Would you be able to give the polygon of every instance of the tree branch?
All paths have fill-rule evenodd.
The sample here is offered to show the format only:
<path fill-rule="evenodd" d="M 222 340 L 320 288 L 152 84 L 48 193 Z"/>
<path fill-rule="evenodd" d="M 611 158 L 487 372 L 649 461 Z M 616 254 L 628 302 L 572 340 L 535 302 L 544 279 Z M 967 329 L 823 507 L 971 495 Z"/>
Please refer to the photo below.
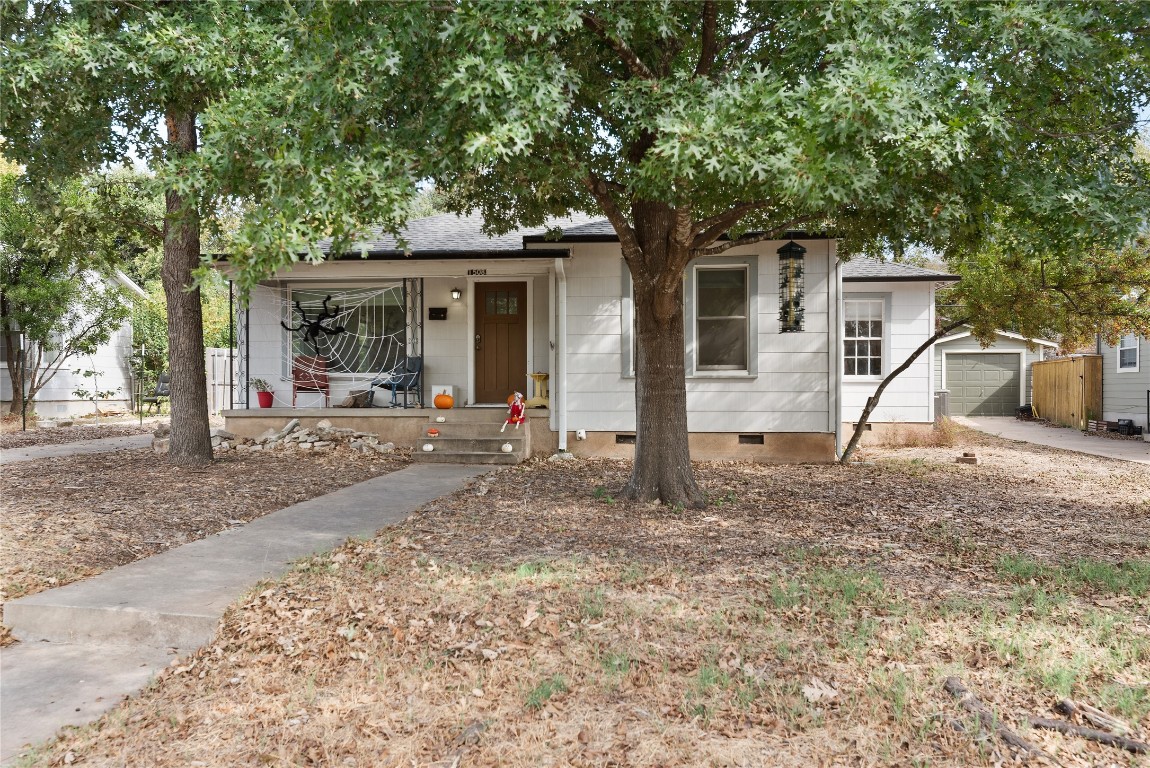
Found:
<path fill-rule="evenodd" d="M 591 13 L 584 13 L 581 17 L 584 26 L 596 34 L 603 40 L 617 53 L 632 75 L 637 78 L 647 80 L 657 80 L 656 76 L 630 47 L 622 40 L 610 34 L 601 21 Z"/>
<path fill-rule="evenodd" d="M 692 230 L 694 237 L 690 248 L 696 249 L 708 246 L 726 232 L 745 215 L 750 212 L 765 207 L 767 203 L 761 202 L 754 203 L 738 203 L 726 212 L 696 222 Z"/>
<path fill-rule="evenodd" d="M 636 234 L 612 195 L 611 190 L 612 183 L 601 178 L 592 172 L 587 175 L 582 181 L 583 185 L 595 199 L 612 225 L 620 239 L 620 245 L 624 259 L 629 263 L 641 257 L 642 251 Z"/>
<path fill-rule="evenodd" d="M 783 234 L 792 229 L 798 224 L 808 221 L 810 217 L 798 217 L 768 231 L 753 233 L 709 247 L 693 249 L 692 253 L 693 257 L 716 255 L 723 253 L 733 248 L 779 238 Z"/>
<path fill-rule="evenodd" d="M 944 683 L 944 689 L 960 700 L 963 708 L 977 716 L 982 727 L 994 733 L 1004 742 L 1021 750 L 1028 755 L 1035 755 L 1050 759 L 1043 751 L 1030 743 L 1002 724 L 992 711 L 982 704 L 976 695 L 965 687 L 957 677 L 947 677 Z"/>
<path fill-rule="evenodd" d="M 1110 733 L 1105 731 L 1078 725 L 1063 721 L 1036 717 L 1030 717 L 1029 722 L 1032 727 L 1054 730 L 1064 734 L 1078 736 L 1110 746 L 1120 748 L 1138 754 L 1145 754 L 1150 753 L 1150 744 Z"/>
<path fill-rule="evenodd" d="M 916 349 L 904 362 L 885 377 L 876 389 L 875 394 L 868 398 L 859 420 L 855 427 L 853 434 L 840 459 L 840 463 L 846 463 L 854 452 L 862 436 L 869 417 L 877 405 L 884 390 L 895 378 L 909 368 L 921 354 L 930 348 L 933 344 L 956 328 L 968 322 L 969 318 L 963 318 L 949 322 Z"/>
<path fill-rule="evenodd" d="M 700 55 L 695 72 L 695 76 L 701 78 L 710 77 L 715 63 L 718 49 L 716 37 L 717 17 L 717 3 L 713 0 L 705 0 L 702 13 L 701 48 Z"/>

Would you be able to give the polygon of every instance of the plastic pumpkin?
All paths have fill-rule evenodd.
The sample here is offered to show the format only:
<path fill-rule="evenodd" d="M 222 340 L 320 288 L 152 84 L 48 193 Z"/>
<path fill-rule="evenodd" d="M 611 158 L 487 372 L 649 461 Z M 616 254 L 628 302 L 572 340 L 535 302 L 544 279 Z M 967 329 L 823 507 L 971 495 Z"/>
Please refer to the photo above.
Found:
<path fill-rule="evenodd" d="M 437 428 L 432 427 L 427 430 L 427 437 L 437 437 L 441 434 Z"/>
<path fill-rule="evenodd" d="M 434 406 L 439 409 L 449 409 L 453 407 L 454 403 L 454 399 L 450 394 L 444 393 L 437 394 L 433 399 Z"/>
<path fill-rule="evenodd" d="M 504 443 L 501 447 L 502 452 L 507 453 L 511 453 L 513 449 L 512 444 L 508 443 Z"/>
<path fill-rule="evenodd" d="M 433 444 L 427 443 L 422 446 L 422 450 L 425 452 L 433 452 L 434 448 Z"/>

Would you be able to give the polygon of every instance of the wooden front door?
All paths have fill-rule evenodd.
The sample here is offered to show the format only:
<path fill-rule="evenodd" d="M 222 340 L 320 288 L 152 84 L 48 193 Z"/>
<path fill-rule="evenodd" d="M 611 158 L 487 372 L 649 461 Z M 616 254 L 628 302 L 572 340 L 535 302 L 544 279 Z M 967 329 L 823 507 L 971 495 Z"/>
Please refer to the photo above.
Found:
<path fill-rule="evenodd" d="M 515 390 L 527 394 L 527 322 L 526 282 L 481 282 L 475 284 L 475 380 L 476 386 L 475 403 L 504 403 Z"/>

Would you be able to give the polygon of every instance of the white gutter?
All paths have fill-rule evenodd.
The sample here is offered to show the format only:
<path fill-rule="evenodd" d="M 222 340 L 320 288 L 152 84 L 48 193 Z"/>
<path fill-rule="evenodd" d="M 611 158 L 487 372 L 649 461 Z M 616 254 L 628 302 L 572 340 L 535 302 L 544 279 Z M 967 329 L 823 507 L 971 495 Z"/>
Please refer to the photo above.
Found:
<path fill-rule="evenodd" d="M 138 298 L 143 299 L 148 298 L 148 294 L 124 272 L 117 268 L 114 273 L 116 278 L 121 284 L 127 290 Z"/>
<path fill-rule="evenodd" d="M 567 409 L 567 371 L 566 358 L 567 336 L 567 280 L 562 258 L 556 258 L 555 266 L 558 283 L 557 345 L 555 356 L 557 373 L 556 390 L 552 390 L 552 402 L 558 397 L 558 453 L 567 453 L 568 414 Z"/>

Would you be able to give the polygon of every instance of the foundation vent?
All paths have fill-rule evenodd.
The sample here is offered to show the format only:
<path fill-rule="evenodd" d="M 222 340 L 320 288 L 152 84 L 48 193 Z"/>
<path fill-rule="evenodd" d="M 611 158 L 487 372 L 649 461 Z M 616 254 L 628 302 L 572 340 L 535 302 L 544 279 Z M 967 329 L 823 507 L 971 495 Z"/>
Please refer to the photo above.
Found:
<path fill-rule="evenodd" d="M 738 437 L 738 443 L 741 445 L 764 445 L 764 436 L 761 434 L 740 434 Z"/>
<path fill-rule="evenodd" d="M 615 434 L 615 444 L 628 444 L 632 445 L 636 443 L 636 434 Z"/>

